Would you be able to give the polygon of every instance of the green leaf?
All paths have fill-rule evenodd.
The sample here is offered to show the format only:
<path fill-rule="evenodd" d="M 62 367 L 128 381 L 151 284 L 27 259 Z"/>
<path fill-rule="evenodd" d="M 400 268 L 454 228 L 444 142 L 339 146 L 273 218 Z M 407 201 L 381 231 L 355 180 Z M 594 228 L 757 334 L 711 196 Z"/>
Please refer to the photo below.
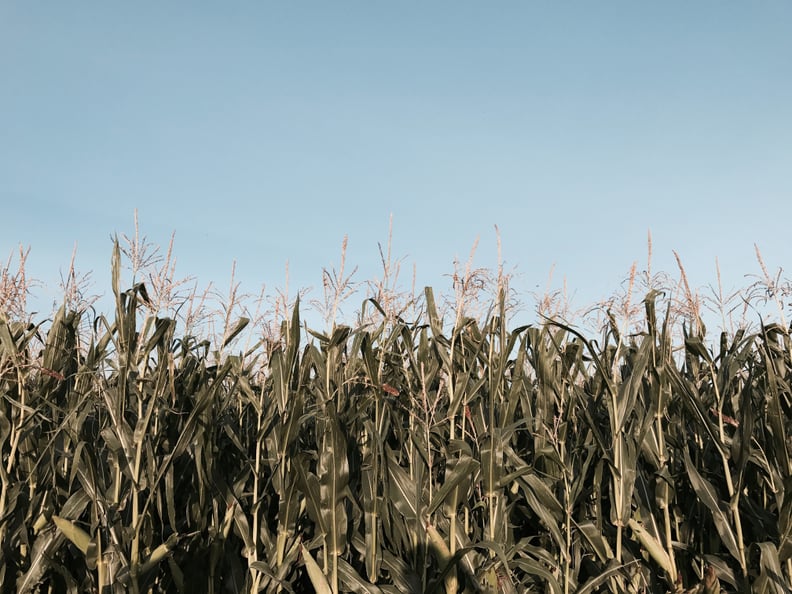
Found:
<path fill-rule="evenodd" d="M 601 564 L 607 563 L 613 557 L 613 552 L 608 541 L 603 535 L 601 530 L 592 522 L 588 521 L 575 525 L 579 532 L 588 544 L 590 549 L 594 551 Z"/>
<path fill-rule="evenodd" d="M 557 579 L 545 564 L 530 558 L 521 558 L 512 560 L 511 567 L 520 569 L 531 575 L 535 575 L 544 581 L 549 592 L 553 594 L 561 594 L 563 590 Z"/>
<path fill-rule="evenodd" d="M 323 443 L 319 459 L 318 470 L 320 490 L 321 511 L 327 533 L 328 542 L 326 554 L 333 556 L 341 555 L 345 549 L 347 534 L 347 516 L 344 502 L 345 492 L 349 483 L 349 465 L 347 454 L 346 441 L 332 407 L 328 406 L 328 412 L 329 416 L 323 437 Z"/>
<path fill-rule="evenodd" d="M 421 517 L 419 507 L 419 501 L 415 483 L 409 476 L 404 469 L 394 462 L 392 452 L 387 459 L 387 466 L 389 475 L 388 484 L 391 501 L 396 508 L 403 517 L 408 520 L 417 521 Z"/>
<path fill-rule="evenodd" d="M 628 524 L 632 531 L 634 537 L 648 552 L 654 561 L 665 571 L 668 576 L 673 575 L 671 559 L 663 545 L 640 524 L 632 518 L 630 518 Z"/>
<path fill-rule="evenodd" d="M 542 523 L 549 531 L 560 550 L 565 548 L 565 539 L 561 532 L 560 525 L 564 518 L 564 512 L 562 507 L 550 490 L 538 476 L 530 474 L 518 479 L 518 484 L 522 487 L 526 503 L 537 516 L 541 519 Z"/>
<path fill-rule="evenodd" d="M 30 563 L 25 573 L 18 577 L 16 584 L 18 594 L 27 594 L 35 589 L 41 581 L 47 570 L 52 566 L 56 553 L 65 539 L 64 533 L 58 528 L 42 530 L 34 541 L 30 554 Z M 69 519 L 78 517 L 91 500 L 82 488 L 71 495 L 61 509 L 61 518 Z"/>
<path fill-rule="evenodd" d="M 376 585 L 365 580 L 355 571 L 353 567 L 342 558 L 338 559 L 338 571 L 340 580 L 344 587 L 343 592 L 354 592 L 357 594 L 382 594 L 382 590 Z"/>
<path fill-rule="evenodd" d="M 52 520 L 61 532 L 85 555 L 87 555 L 91 540 L 91 536 L 71 521 L 60 517 L 56 515 L 52 515 Z"/>
<path fill-rule="evenodd" d="M 736 538 L 729 519 L 728 507 L 720 501 L 712 484 L 701 476 L 691 460 L 686 448 L 684 448 L 684 460 L 689 480 L 701 502 L 711 511 L 716 530 L 724 544 L 735 559 L 739 561 L 740 557 Z"/>
<path fill-rule="evenodd" d="M 615 563 L 615 559 L 601 574 L 591 578 L 576 591 L 576 594 L 588 594 L 594 591 L 611 579 L 616 577 L 625 575 L 625 566 Z"/>
<path fill-rule="evenodd" d="M 461 458 L 454 466 L 450 476 L 447 476 L 441 488 L 435 492 L 433 498 L 426 511 L 427 516 L 433 514 L 445 501 L 450 493 L 462 483 L 466 481 L 470 481 L 471 476 L 475 474 L 478 470 L 480 465 L 477 461 L 468 456 Z M 455 513 L 452 509 L 451 513 Z"/>
<path fill-rule="evenodd" d="M 241 317 L 236 323 L 232 329 L 228 332 L 222 344 L 221 348 L 225 348 L 229 344 L 247 327 L 250 321 L 249 318 Z"/>
<path fill-rule="evenodd" d="M 770 542 L 755 543 L 760 552 L 760 575 L 754 587 L 754 591 L 774 592 L 777 594 L 787 594 L 789 590 L 786 579 L 782 570 L 776 546 Z M 760 589 L 762 582 L 766 589 L 762 590 Z"/>
<path fill-rule="evenodd" d="M 320 534 L 327 534 L 327 529 L 325 522 L 325 516 L 322 511 L 322 506 L 319 480 L 316 475 L 306 470 L 307 462 L 304 458 L 297 458 L 293 463 L 296 473 L 295 477 L 300 490 L 305 498 L 306 508 L 309 516 L 316 524 Z"/>
<path fill-rule="evenodd" d="M 502 430 L 493 426 L 491 436 L 486 439 L 481 447 L 481 467 L 483 478 L 483 484 L 485 495 L 492 496 L 497 493 L 503 469 L 503 440 Z"/>
<path fill-rule="evenodd" d="M 334 594 L 326 577 L 308 549 L 301 545 L 301 553 L 310 580 L 313 586 L 314 590 L 317 594 Z"/>

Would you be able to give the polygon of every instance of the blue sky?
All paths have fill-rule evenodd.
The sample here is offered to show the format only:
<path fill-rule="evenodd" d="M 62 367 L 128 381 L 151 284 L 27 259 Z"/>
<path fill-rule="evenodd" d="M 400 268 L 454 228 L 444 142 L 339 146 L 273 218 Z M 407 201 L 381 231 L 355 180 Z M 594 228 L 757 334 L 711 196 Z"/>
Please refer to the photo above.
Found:
<path fill-rule="evenodd" d="M 46 297 L 68 264 L 76 241 L 78 269 L 92 272 L 97 292 L 107 292 L 112 233 L 131 233 L 136 208 L 144 235 L 163 244 L 175 230 L 178 273 L 226 287 L 233 260 L 244 289 L 282 286 L 288 261 L 291 287 L 320 287 L 322 267 L 337 265 L 343 236 L 349 235 L 348 259 L 362 282 L 379 274 L 378 244 L 387 242 L 389 217 L 393 216 L 393 251 L 408 272 L 415 263 L 418 283 L 447 288 L 455 257 L 464 260 L 478 237 L 477 265 L 496 265 L 496 224 L 500 230 L 506 267 L 517 274 L 512 286 L 523 294 L 545 287 L 551 268 L 556 288 L 565 281 L 576 302 L 584 306 L 616 292 L 634 260 L 645 268 L 647 231 L 654 237 L 654 268 L 677 274 L 672 249 L 680 254 L 694 285 L 715 283 L 716 256 L 727 288 L 747 285 L 744 275 L 758 273 L 753 246 L 756 242 L 771 269 L 788 264 L 792 195 L 792 2 L 759 2 L 271 2 L 198 3 L 0 2 L 0 255 L 5 259 L 20 244 L 31 247 L 28 272 L 48 285 L 37 290 Z"/>

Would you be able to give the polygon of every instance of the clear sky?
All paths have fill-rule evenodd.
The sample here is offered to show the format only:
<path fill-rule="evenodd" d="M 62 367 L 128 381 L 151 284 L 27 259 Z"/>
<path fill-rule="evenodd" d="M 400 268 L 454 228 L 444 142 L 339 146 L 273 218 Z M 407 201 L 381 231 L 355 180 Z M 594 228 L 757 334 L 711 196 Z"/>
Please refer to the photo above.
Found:
<path fill-rule="evenodd" d="M 727 288 L 747 285 L 744 275 L 758 272 L 753 245 L 757 243 L 771 269 L 789 264 L 792 198 L 792 3 L 783 0 L 755 2 L 467 2 L 16 2 L 0 1 L 0 254 L 5 259 L 20 244 L 31 247 L 28 272 L 52 286 L 66 268 L 76 241 L 78 269 L 92 272 L 98 293 L 109 290 L 110 235 L 131 232 L 136 208 L 144 235 L 163 244 L 175 230 L 178 273 L 226 287 L 233 260 L 244 289 L 281 286 L 288 261 L 291 287 L 312 287 L 318 297 L 322 267 L 337 265 L 343 236 L 349 235 L 348 263 L 359 266 L 358 281 L 378 275 L 378 244 L 387 242 L 389 217 L 393 215 L 393 250 L 407 269 L 417 266 L 418 283 L 447 288 L 454 257 L 464 260 L 479 237 L 478 265 L 496 265 L 496 224 L 500 230 L 506 267 L 517 274 L 513 287 L 524 293 L 543 288 L 552 267 L 556 288 L 565 280 L 576 302 L 584 305 L 616 292 L 634 260 L 645 268 L 647 231 L 654 239 L 654 268 L 677 274 L 672 251 L 679 251 L 694 285 L 714 283 L 717 256 Z"/>

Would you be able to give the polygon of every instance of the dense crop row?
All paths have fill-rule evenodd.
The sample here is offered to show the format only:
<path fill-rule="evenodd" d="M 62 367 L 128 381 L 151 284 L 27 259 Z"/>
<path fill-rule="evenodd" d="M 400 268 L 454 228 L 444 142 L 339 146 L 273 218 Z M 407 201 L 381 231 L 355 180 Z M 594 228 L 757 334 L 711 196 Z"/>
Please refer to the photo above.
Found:
<path fill-rule="evenodd" d="M 792 586 L 792 469 L 789 446 L 792 365 L 789 332 L 779 325 L 726 337 L 712 350 L 699 335 L 685 333 L 655 311 L 656 293 L 646 295 L 643 331 L 627 336 L 610 323 L 595 340 L 561 323 L 508 329 L 503 294 L 483 321 L 460 316 L 450 325 L 441 319 L 431 290 L 425 290 L 425 314 L 411 321 L 385 313 L 361 327 L 335 326 L 327 335 L 302 329 L 297 305 L 276 339 L 265 339 L 247 354 L 233 351 L 233 338 L 248 322 L 240 318 L 216 353 L 209 342 L 180 332 L 176 322 L 149 309 L 144 285 L 121 291 L 117 247 L 114 265 L 115 319 L 96 318 L 86 343 L 79 314 L 62 307 L 43 337 L 41 326 L 0 318 L 0 592 L 130 591 L 135 592 L 580 592 L 666 592 L 696 585 L 710 566 L 723 588 L 744 592 L 787 592 Z"/>

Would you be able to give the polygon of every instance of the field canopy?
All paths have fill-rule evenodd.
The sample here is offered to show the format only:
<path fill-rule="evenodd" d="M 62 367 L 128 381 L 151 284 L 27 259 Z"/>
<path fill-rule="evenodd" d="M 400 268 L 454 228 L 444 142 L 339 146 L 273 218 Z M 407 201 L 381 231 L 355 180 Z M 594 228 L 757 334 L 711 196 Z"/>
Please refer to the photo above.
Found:
<path fill-rule="evenodd" d="M 626 296 L 602 308 L 597 329 L 549 314 L 533 325 L 511 327 L 508 279 L 466 269 L 455 280 L 451 298 L 437 300 L 432 288 L 407 299 L 382 282 L 349 323 L 336 322 L 348 286 L 342 273 L 329 276 L 324 329 L 301 324 L 301 299 L 282 296 L 268 318 L 247 314 L 233 290 L 211 320 L 195 291 L 179 302 L 178 285 L 140 270 L 122 287 L 122 250 L 116 244 L 112 272 L 113 313 L 101 314 L 89 307 L 75 285 L 51 321 L 34 321 L 23 309 L 24 277 L 5 275 L 6 299 L 0 322 L 0 592 L 52 591 L 215 592 L 669 592 L 700 584 L 704 591 L 785 592 L 792 588 L 792 514 L 790 446 L 790 337 L 781 290 L 753 294 L 778 306 L 779 319 L 712 337 L 706 335 L 694 294 L 681 282 L 681 294 L 650 288 L 637 300 L 632 282 Z"/>

